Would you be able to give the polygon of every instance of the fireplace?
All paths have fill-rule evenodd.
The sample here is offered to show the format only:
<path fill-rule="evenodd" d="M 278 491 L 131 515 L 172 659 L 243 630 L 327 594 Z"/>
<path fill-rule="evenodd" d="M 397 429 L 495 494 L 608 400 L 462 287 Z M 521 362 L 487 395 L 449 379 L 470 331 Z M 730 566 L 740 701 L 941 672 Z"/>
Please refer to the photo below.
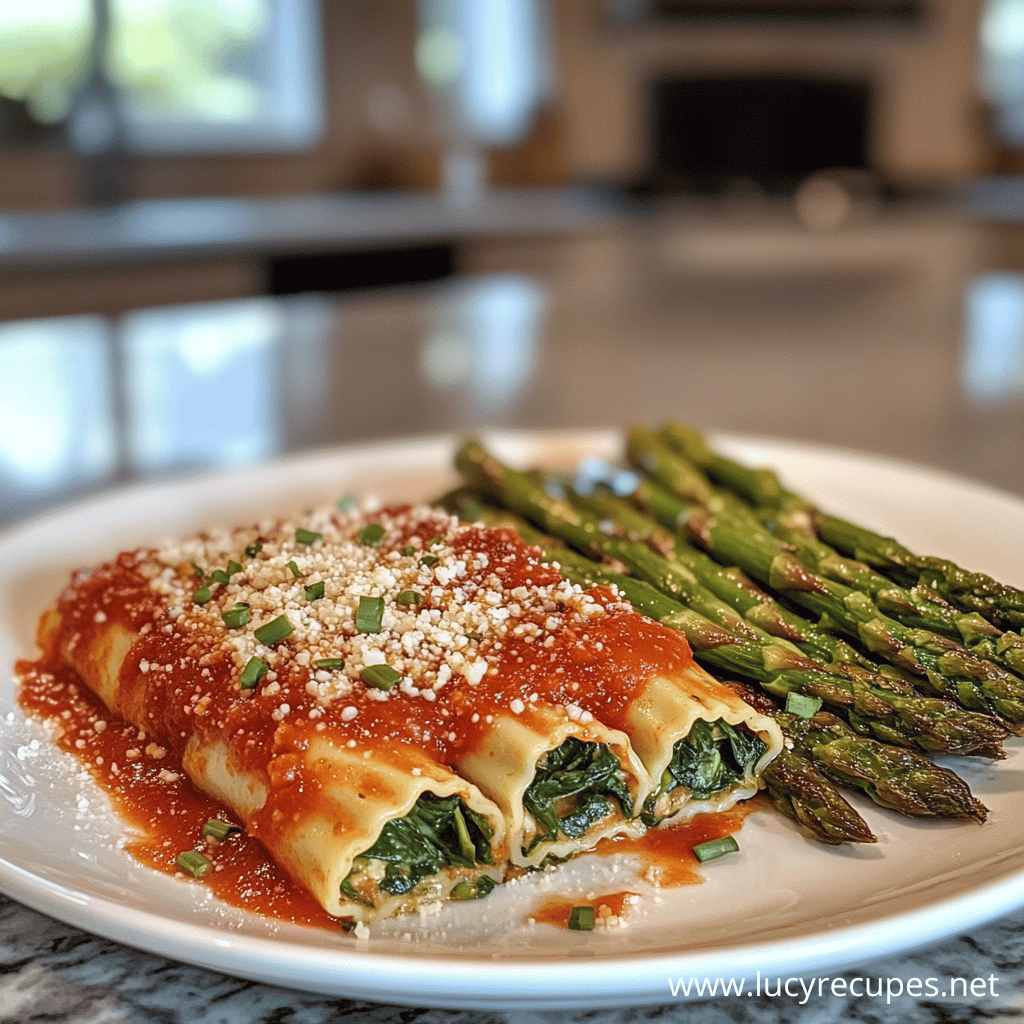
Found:
<path fill-rule="evenodd" d="M 760 75 L 732 75 L 723 77 L 671 77 L 655 79 L 648 94 L 652 162 L 647 186 L 657 191 L 718 192 L 736 179 L 752 180 L 768 192 L 789 192 L 814 171 L 837 168 L 868 169 L 868 136 L 870 120 L 870 87 L 866 82 Z"/>
<path fill-rule="evenodd" d="M 782 183 L 831 165 L 858 168 L 848 179 L 860 182 L 868 174 L 896 188 L 943 186 L 982 171 L 989 152 L 976 101 L 979 3 L 942 0 L 628 0 L 578 0 L 549 4 L 565 54 L 559 70 L 559 97 L 565 122 L 566 164 L 582 180 L 612 183 L 647 179 L 669 188 L 739 177 Z"/>

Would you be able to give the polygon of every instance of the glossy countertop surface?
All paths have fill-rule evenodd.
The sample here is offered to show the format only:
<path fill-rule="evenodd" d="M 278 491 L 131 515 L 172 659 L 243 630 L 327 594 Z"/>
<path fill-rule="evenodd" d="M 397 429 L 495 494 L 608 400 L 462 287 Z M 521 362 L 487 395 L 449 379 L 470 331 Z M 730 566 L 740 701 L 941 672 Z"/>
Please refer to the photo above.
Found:
<path fill-rule="evenodd" d="M 355 441 L 495 426 L 530 427 L 605 426 L 674 416 L 707 427 L 816 442 L 918 461 L 1024 494 L 1024 276 L 998 264 L 1008 229 L 976 226 L 953 212 L 861 218 L 831 233 L 813 233 L 788 218 L 691 217 L 669 213 L 623 228 L 552 241 L 493 243 L 475 273 L 434 284 L 331 296 L 323 294 L 134 310 L 119 318 L 92 316 L 0 322 L 0 376 L 17 384 L 0 397 L 0 522 L 119 481 L 236 464 Z"/>
<path fill-rule="evenodd" d="M 556 241 L 496 242 L 476 272 L 433 285 L 334 296 L 306 295 L 132 311 L 122 318 L 80 317 L 0 323 L 0 523 L 13 527 L 27 516 L 122 482 L 263 461 L 285 453 L 426 433 L 471 431 L 481 427 L 588 427 L 679 418 L 707 427 L 857 449 L 938 467 L 1024 496 L 1024 276 L 1013 267 L 1014 228 L 978 224 L 951 210 L 855 217 L 833 232 L 812 232 L 787 216 L 695 216 L 669 209 L 657 216 Z M 583 1014 L 417 1010 L 366 1004 L 290 992 L 186 967 L 79 932 L 0 897 L 0 1021 L 287 1021 L 510 1020 L 878 1020 L 884 1015 L 910 1021 L 1024 1018 L 1024 918 L 1019 914 L 933 948 L 847 972 L 849 976 L 998 978 L 983 995 L 952 1001 L 908 997 L 729 999 Z"/>

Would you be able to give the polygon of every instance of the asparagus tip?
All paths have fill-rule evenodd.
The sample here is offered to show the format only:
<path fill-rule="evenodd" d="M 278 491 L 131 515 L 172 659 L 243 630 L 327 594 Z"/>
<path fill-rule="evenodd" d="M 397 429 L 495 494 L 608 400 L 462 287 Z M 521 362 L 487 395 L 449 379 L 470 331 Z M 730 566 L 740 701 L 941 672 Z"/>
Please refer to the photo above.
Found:
<path fill-rule="evenodd" d="M 988 813 L 988 809 L 982 802 L 975 798 L 972 798 L 971 806 L 965 808 L 966 816 L 972 818 L 977 821 L 979 825 L 986 821 Z"/>

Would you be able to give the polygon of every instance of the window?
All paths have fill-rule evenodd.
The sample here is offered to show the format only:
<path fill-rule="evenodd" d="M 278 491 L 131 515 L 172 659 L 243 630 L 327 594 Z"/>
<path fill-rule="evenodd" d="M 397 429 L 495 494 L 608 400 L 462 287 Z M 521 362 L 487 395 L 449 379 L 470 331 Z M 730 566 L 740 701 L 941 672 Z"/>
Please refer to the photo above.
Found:
<path fill-rule="evenodd" d="M 112 125 L 116 120 L 130 149 L 156 153 L 213 152 L 308 148 L 318 143 L 323 127 L 319 24 L 315 0 L 37 0 L 0 20 L 0 96 L 24 106 L 31 118 L 43 125 L 67 120 L 99 60 L 103 78 L 116 93 L 116 109 L 107 112 Z M 103 124 L 103 112 L 90 111 L 91 124 Z M 80 148 L 99 148 L 82 138 Z M 102 90 L 98 94 L 100 104 L 109 102 Z"/>
<path fill-rule="evenodd" d="M 981 92 L 994 108 L 996 130 L 1005 142 L 1013 146 L 1024 146 L 1024 0 L 988 0 L 984 7 L 981 24 L 980 47 Z"/>
<path fill-rule="evenodd" d="M 416 55 L 417 65 L 424 78 L 454 105 L 460 128 L 485 145 L 512 145 L 527 133 L 536 109 L 550 91 L 552 75 L 550 49 L 544 6 L 537 0 L 419 0 L 420 32 Z"/>
<path fill-rule="evenodd" d="M 73 96 L 86 77 L 90 44 L 94 28 L 90 0 L 40 0 L 33 3 L 7 3 L 0 21 L 0 100 L 7 101 L 5 106 L 21 105 L 31 120 L 40 125 L 54 125 L 65 119 L 70 112 Z"/>

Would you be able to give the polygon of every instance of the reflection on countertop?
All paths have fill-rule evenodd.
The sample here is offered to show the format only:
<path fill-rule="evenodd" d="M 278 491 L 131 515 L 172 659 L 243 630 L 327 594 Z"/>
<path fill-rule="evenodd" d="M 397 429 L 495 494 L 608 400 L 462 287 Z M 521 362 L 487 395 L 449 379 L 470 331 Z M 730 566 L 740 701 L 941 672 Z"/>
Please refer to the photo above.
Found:
<path fill-rule="evenodd" d="M 751 223 L 666 215 L 626 228 L 557 240 L 496 244 L 478 256 L 475 272 L 434 284 L 336 295 L 314 294 L 135 310 L 120 317 L 69 317 L 0 323 L 0 372 L 9 384 L 0 398 L 0 519 L 12 519 L 76 493 L 129 479 L 266 459 L 276 454 L 380 437 L 502 426 L 549 427 L 602 425 L 680 417 L 702 425 L 856 448 L 932 464 L 1024 494 L 1024 276 L 988 267 L 992 229 L 936 215 L 856 221 L 836 233 L 818 234 L 781 220 Z"/>

